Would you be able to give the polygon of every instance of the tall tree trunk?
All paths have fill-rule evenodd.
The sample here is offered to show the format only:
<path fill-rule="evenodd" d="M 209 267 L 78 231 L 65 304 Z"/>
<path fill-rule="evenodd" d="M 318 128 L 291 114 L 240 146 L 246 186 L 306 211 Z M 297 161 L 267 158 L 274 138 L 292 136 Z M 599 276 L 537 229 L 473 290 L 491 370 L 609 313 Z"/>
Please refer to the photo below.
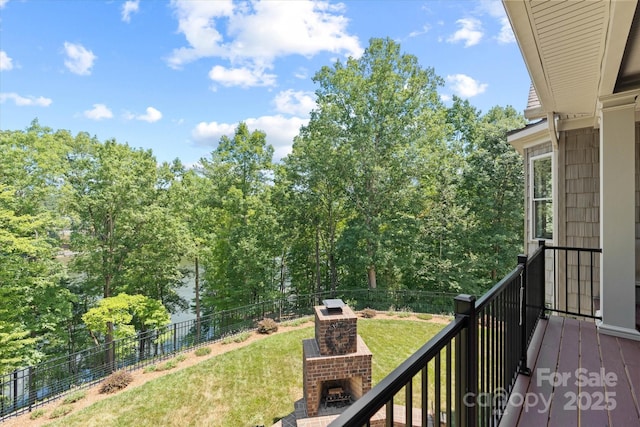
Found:
<path fill-rule="evenodd" d="M 333 252 L 329 254 L 330 271 L 331 279 L 331 295 L 333 299 L 336 296 L 337 286 L 337 269 L 335 259 Z"/>
<path fill-rule="evenodd" d="M 195 259 L 195 303 L 196 325 L 196 342 L 200 344 L 201 324 L 200 301 L 200 291 L 199 268 L 199 258 L 196 254 Z"/>
<path fill-rule="evenodd" d="M 376 272 L 375 265 L 373 265 L 368 267 L 368 284 L 370 289 L 376 289 L 377 285 L 376 276 Z"/>
<path fill-rule="evenodd" d="M 279 318 L 282 318 L 283 312 L 283 301 L 285 294 L 285 252 L 284 247 L 280 259 L 280 282 L 279 286 L 280 290 L 279 314 Z"/>
<path fill-rule="evenodd" d="M 105 343 L 106 361 L 108 369 L 112 371 L 114 370 L 115 354 L 113 347 L 113 323 L 108 321 L 107 326 L 107 330 L 105 338 Z M 111 286 L 111 275 L 107 274 L 105 278 L 104 298 L 107 298 L 111 296 L 110 288 Z"/>
<path fill-rule="evenodd" d="M 320 251 L 319 232 L 319 228 L 320 227 L 316 226 L 315 247 L 315 253 L 316 275 L 316 292 L 319 294 L 321 291 L 321 280 L 320 257 Z M 320 296 L 317 297 L 320 299 Z"/>
<path fill-rule="evenodd" d="M 115 371 L 115 354 L 113 340 L 113 323 L 108 321 L 107 326 L 107 332 L 106 336 L 105 341 L 107 360 L 107 366 L 110 371 Z"/>

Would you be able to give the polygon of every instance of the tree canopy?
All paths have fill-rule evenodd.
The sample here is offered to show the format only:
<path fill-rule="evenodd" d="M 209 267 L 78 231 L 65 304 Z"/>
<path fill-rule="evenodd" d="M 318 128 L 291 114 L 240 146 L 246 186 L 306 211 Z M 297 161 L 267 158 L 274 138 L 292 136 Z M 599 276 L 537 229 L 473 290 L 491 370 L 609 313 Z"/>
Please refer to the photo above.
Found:
<path fill-rule="evenodd" d="M 433 69 L 422 67 L 416 57 L 402 52 L 399 44 L 389 39 L 372 39 L 362 56 L 322 67 L 312 78 L 317 87 L 315 107 L 293 141 L 291 153 L 275 163 L 268 135 L 242 122 L 193 168 L 187 168 L 178 160 L 159 164 L 151 151 L 133 148 L 123 143 L 41 126 L 36 119 L 26 130 L 0 130 L 0 374 L 42 360 L 166 324 L 168 314 L 192 309 L 196 316 L 271 299 L 315 292 L 373 288 L 482 293 L 511 269 L 522 248 L 523 162 L 506 140 L 507 131 L 524 126 L 524 118 L 511 107 L 496 106 L 484 114 L 458 97 L 444 104 L 438 91 L 444 82 Z M 180 296 L 188 266 L 195 279 L 195 298 L 189 302 Z"/>

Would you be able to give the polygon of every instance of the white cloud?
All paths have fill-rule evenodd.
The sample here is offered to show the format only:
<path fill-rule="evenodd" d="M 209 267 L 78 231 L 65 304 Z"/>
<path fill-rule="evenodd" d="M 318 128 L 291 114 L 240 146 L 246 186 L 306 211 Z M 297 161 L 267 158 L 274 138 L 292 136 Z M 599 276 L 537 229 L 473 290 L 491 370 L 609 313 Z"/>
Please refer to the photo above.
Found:
<path fill-rule="evenodd" d="M 0 0 L 0 9 L 4 8 L 4 7 L 8 2 L 10 0 Z"/>
<path fill-rule="evenodd" d="M 472 18 L 465 18 L 455 21 L 461 28 L 446 40 L 451 43 L 456 43 L 460 41 L 465 41 L 465 47 L 473 46 L 479 43 L 483 36 L 482 25 L 478 19 Z"/>
<path fill-rule="evenodd" d="M 300 127 L 308 123 L 308 119 L 296 117 L 287 118 L 281 115 L 265 116 L 257 118 L 250 118 L 244 121 L 247 125 L 250 131 L 258 129 L 266 133 L 267 143 L 274 147 L 274 160 L 279 160 L 291 152 L 293 139 L 299 132 Z M 239 123 L 200 122 L 192 131 L 192 137 L 195 142 L 202 145 L 212 146 L 216 147 L 223 134 L 232 138 Z"/>
<path fill-rule="evenodd" d="M 514 43 L 516 41 L 509 21 L 502 3 L 500 0 L 481 0 L 479 8 L 480 12 L 485 12 L 497 20 L 500 24 L 500 30 L 498 34 L 495 38 L 502 44 Z"/>
<path fill-rule="evenodd" d="M 347 33 L 346 28 L 349 20 L 341 14 L 345 6 L 324 1 L 299 0 L 294 2 L 269 0 L 250 2 L 234 5 L 230 0 L 209 2 L 193 2 L 182 0 L 173 0 L 172 5 L 179 21 L 179 31 L 185 35 L 188 46 L 174 50 L 168 60 L 169 67 L 180 68 L 185 64 L 201 58 L 213 57 L 229 61 L 229 67 L 214 66 L 217 73 L 226 70 L 238 70 L 245 70 L 246 79 L 226 78 L 225 83 L 245 86 L 249 84 L 264 85 L 265 80 L 255 76 L 268 76 L 270 80 L 276 78 L 272 75 L 266 75 L 265 70 L 272 69 L 276 58 L 292 55 L 312 56 L 320 52 L 329 52 L 357 57 L 361 55 L 363 50 L 357 37 Z"/>
<path fill-rule="evenodd" d="M 419 30 L 412 31 L 409 35 L 409 38 L 414 38 L 419 36 L 425 34 L 430 31 L 431 27 L 429 25 L 425 25 Z"/>
<path fill-rule="evenodd" d="M 309 71 L 308 69 L 304 67 L 300 67 L 297 71 L 294 72 L 294 77 L 301 80 L 306 79 L 309 77 Z"/>
<path fill-rule="evenodd" d="M 84 111 L 84 116 L 89 119 L 96 120 L 109 119 L 113 117 L 113 113 L 111 111 L 106 105 L 102 104 L 93 104 L 94 109 Z"/>
<path fill-rule="evenodd" d="M 0 71 L 8 71 L 13 69 L 13 62 L 12 58 L 9 57 L 5 51 L 0 50 Z"/>
<path fill-rule="evenodd" d="M 139 8 L 139 0 L 128 0 L 123 4 L 122 9 L 122 21 L 126 22 L 130 22 L 131 16 L 131 14 L 138 12 Z"/>
<path fill-rule="evenodd" d="M 90 75 L 94 62 L 97 58 L 92 51 L 88 50 L 80 44 L 65 42 L 64 47 L 67 58 L 64 62 L 65 66 L 72 72 L 79 75 Z"/>
<path fill-rule="evenodd" d="M 273 101 L 276 107 L 276 112 L 304 117 L 308 117 L 312 109 L 314 109 L 316 105 L 314 92 L 296 91 L 290 90 L 283 91 L 277 94 Z"/>
<path fill-rule="evenodd" d="M 145 114 L 134 117 L 138 120 L 145 121 L 151 123 L 159 121 L 162 117 L 162 113 L 158 110 L 152 107 L 148 107 Z"/>
<path fill-rule="evenodd" d="M 227 87 L 232 86 L 238 86 L 246 88 L 258 86 L 271 86 L 275 85 L 276 76 L 273 74 L 267 74 L 262 70 L 256 68 L 252 69 L 246 68 L 226 68 L 217 64 L 209 71 L 209 78 L 213 81 Z"/>
<path fill-rule="evenodd" d="M 497 37 L 498 41 L 503 44 L 514 43 L 516 42 L 515 36 L 514 34 L 508 18 L 505 16 L 500 19 L 501 24 L 501 28 L 500 32 Z"/>
<path fill-rule="evenodd" d="M 464 98 L 470 98 L 484 92 L 488 86 L 486 83 L 480 83 L 472 78 L 464 74 L 456 74 L 454 75 L 448 75 L 446 79 L 452 91 L 457 95 Z"/>
<path fill-rule="evenodd" d="M 8 100 L 13 100 L 16 106 L 33 106 L 48 107 L 52 102 L 51 98 L 39 97 L 35 97 L 29 96 L 25 97 L 20 95 L 16 93 L 0 93 L 0 103 L 3 103 Z"/>

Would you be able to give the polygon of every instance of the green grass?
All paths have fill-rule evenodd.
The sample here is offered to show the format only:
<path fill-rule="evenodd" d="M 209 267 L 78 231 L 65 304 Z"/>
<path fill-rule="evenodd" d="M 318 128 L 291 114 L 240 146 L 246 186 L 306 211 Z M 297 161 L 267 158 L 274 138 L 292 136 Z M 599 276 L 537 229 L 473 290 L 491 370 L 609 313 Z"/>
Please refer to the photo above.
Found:
<path fill-rule="evenodd" d="M 199 357 L 201 357 L 210 354 L 212 351 L 210 347 L 200 347 L 194 351 L 194 354 Z"/>
<path fill-rule="evenodd" d="M 73 411 L 73 407 L 72 407 L 68 405 L 64 405 L 66 406 L 61 406 L 54 409 L 49 416 L 50 419 L 53 419 L 62 417 L 68 414 L 72 411 Z"/>
<path fill-rule="evenodd" d="M 76 402 L 86 397 L 86 391 L 82 390 L 84 391 L 79 391 L 67 396 L 63 399 L 62 404 L 71 404 Z"/>
<path fill-rule="evenodd" d="M 222 339 L 221 343 L 224 345 L 234 343 L 240 343 L 245 341 L 251 336 L 251 332 L 246 331 L 237 334 L 228 336 L 223 339 Z"/>
<path fill-rule="evenodd" d="M 198 364 L 164 376 L 131 390 L 126 390 L 115 396 L 108 398 L 50 425 L 57 426 L 129 426 L 152 425 L 175 426 L 241 426 L 270 425 L 293 411 L 293 404 L 302 397 L 302 340 L 314 337 L 314 329 L 312 325 L 304 328 L 271 336 L 239 349 L 205 360 Z M 440 330 L 444 325 L 424 322 L 401 320 L 358 319 L 358 331 L 373 353 L 373 385 L 377 383 Z"/>
<path fill-rule="evenodd" d="M 32 420 L 38 419 L 39 418 L 45 415 L 45 410 L 40 408 L 35 410 L 31 413 L 29 418 Z"/>

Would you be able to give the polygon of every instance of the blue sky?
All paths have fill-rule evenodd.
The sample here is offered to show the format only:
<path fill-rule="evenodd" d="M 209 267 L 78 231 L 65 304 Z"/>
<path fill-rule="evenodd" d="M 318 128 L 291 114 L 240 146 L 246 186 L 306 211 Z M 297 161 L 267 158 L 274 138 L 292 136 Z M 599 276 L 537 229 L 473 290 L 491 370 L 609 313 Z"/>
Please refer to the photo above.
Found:
<path fill-rule="evenodd" d="M 134 147 L 151 148 L 159 161 L 169 161 L 177 157 L 189 165 L 210 154 L 222 135 L 232 135 L 239 121 L 245 121 L 251 129 L 264 130 L 278 160 L 288 153 L 300 126 L 306 124 L 314 102 L 313 75 L 323 66 L 361 54 L 372 37 L 389 37 L 400 43 L 403 52 L 415 55 L 423 67 L 432 67 L 447 83 L 438 91 L 446 103 L 456 93 L 484 112 L 496 105 L 510 105 L 523 112 L 527 98 L 530 80 L 500 1 L 374 0 L 333 1 L 277 0 L 235 2 L 230 0 L 198 1 L 0 0 L 0 129 L 23 130 L 37 117 L 41 125 L 78 132 L 85 131 L 103 141 L 111 138 Z"/>

